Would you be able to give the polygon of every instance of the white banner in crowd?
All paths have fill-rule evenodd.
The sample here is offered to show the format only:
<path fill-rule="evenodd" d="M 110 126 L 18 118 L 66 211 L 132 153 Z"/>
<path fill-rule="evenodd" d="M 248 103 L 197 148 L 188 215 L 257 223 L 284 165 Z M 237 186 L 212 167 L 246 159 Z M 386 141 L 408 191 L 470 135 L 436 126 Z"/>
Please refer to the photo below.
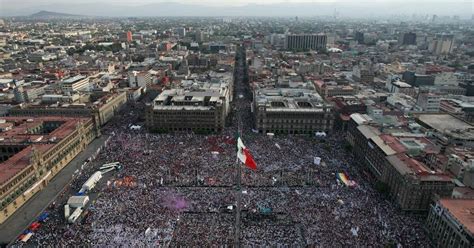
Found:
<path fill-rule="evenodd" d="M 319 157 L 314 157 L 314 164 L 316 165 L 320 165 L 321 161 L 321 158 Z"/>

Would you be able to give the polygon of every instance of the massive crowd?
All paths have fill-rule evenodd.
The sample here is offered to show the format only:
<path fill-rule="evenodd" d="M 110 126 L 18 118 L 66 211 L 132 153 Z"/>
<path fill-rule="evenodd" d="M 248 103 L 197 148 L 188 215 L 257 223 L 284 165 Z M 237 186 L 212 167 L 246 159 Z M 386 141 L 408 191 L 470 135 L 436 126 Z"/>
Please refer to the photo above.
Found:
<path fill-rule="evenodd" d="M 234 244 L 236 193 L 242 193 L 240 240 L 241 246 L 300 247 L 304 246 L 321 247 L 381 247 L 389 243 L 406 247 L 428 247 L 428 241 L 422 230 L 421 224 L 415 217 L 404 215 L 372 188 L 362 174 L 352 166 L 351 157 L 344 149 L 341 135 L 332 135 L 322 139 L 299 136 L 270 136 L 254 133 L 248 127 L 242 130 L 244 142 L 255 157 L 258 167 L 256 171 L 242 168 L 242 188 L 236 188 L 236 170 L 235 128 L 230 127 L 220 134 L 206 136 L 189 133 L 161 134 L 150 134 L 143 130 L 130 130 L 130 125 L 135 124 L 144 106 L 136 105 L 127 110 L 126 114 L 114 120 L 103 132 L 111 137 L 110 141 L 78 175 L 51 210 L 50 220 L 34 235 L 31 242 L 38 245 L 71 246 L 82 245 L 120 247 L 163 246 L 212 247 Z M 75 224 L 67 224 L 63 214 L 63 206 L 68 196 L 78 191 L 82 183 L 102 164 L 116 161 L 125 165 L 121 171 L 113 172 L 101 182 L 93 192 L 92 202 L 83 218 Z M 336 179 L 336 173 L 344 171 L 357 183 L 356 187 L 347 187 Z M 248 103 L 242 102 L 234 110 L 241 111 L 248 108 Z M 320 156 L 323 162 L 319 165 L 314 164 L 314 156 Z M 241 122 L 250 122 L 251 115 L 242 115 Z"/>
<path fill-rule="evenodd" d="M 89 215 L 78 224 L 67 224 L 62 215 L 62 205 L 58 204 L 50 221 L 35 236 L 33 240 L 43 245 L 53 244 L 72 245 L 88 244 L 100 246 L 128 245 L 132 246 L 149 245 L 196 246 L 233 245 L 235 198 L 235 145 L 228 135 L 199 136 L 190 134 L 168 135 L 153 135 L 138 131 L 131 132 L 124 129 L 114 129 L 115 134 L 107 146 L 73 183 L 69 193 L 77 191 L 90 174 L 103 163 L 117 161 L 124 163 L 124 169 L 103 180 L 113 182 L 127 177 L 135 180 L 135 184 L 119 185 L 112 183 L 105 183 L 98 186 L 99 195 L 89 209 Z M 399 212 L 368 185 L 358 171 L 350 167 L 350 157 L 344 151 L 337 138 L 328 138 L 324 141 L 303 137 L 269 137 L 259 134 L 245 136 L 245 142 L 254 155 L 258 165 L 258 171 L 242 169 L 242 212 L 241 241 L 243 246 L 260 245 L 272 246 L 279 245 L 328 247 L 351 246 L 379 246 L 393 241 L 407 247 L 422 247 L 428 244 L 418 221 Z M 357 184 L 356 188 L 349 188 L 337 181 L 335 173 L 346 171 Z M 321 156 L 323 163 L 318 166 L 313 163 L 313 156 Z M 270 213 L 263 213 L 262 209 L 271 209 Z M 218 148 L 219 155 L 211 153 Z M 153 150 L 148 155 L 145 150 Z"/>

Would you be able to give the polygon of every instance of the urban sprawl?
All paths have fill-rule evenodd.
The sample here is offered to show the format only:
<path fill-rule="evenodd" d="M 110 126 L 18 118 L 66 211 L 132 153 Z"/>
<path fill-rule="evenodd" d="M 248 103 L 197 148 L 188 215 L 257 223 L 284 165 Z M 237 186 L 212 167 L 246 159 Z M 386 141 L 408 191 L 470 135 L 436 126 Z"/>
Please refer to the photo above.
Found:
<path fill-rule="evenodd" d="M 430 16 L 383 21 L 329 18 L 245 18 L 241 17 L 217 18 L 91 18 L 42 12 L 28 17 L 3 18 L 0 25 L 0 246 L 95 247 L 474 247 L 474 22 L 453 17 Z"/>

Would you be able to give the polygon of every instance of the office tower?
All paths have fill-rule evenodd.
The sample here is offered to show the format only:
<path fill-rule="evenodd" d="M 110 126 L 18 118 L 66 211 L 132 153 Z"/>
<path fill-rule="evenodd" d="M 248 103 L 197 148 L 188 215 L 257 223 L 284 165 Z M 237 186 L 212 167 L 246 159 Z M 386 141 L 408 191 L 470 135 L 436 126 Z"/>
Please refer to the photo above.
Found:
<path fill-rule="evenodd" d="M 442 34 L 444 35 L 437 35 L 437 36 L 431 43 L 429 47 L 429 50 L 433 53 L 437 55 L 439 55 L 450 54 L 452 51 L 454 43 L 454 36 L 452 35 L 448 35 Z"/>
<path fill-rule="evenodd" d="M 359 44 L 363 44 L 364 42 L 364 33 L 362 32 L 357 31 L 355 34 L 354 38 Z"/>
<path fill-rule="evenodd" d="M 408 33 L 404 33 L 400 36 L 399 43 L 399 44 L 404 45 L 416 45 L 416 33 L 410 32 Z"/>
<path fill-rule="evenodd" d="M 318 50 L 325 49 L 327 44 L 327 36 L 323 34 L 289 34 L 285 36 L 285 41 L 284 46 L 286 50 Z"/>
<path fill-rule="evenodd" d="M 195 37 L 195 41 L 199 43 L 203 42 L 204 41 L 205 33 L 203 31 L 199 30 L 197 32 L 196 30 Z"/>
<path fill-rule="evenodd" d="M 177 33 L 180 38 L 181 36 L 181 38 L 186 36 L 186 29 L 183 27 L 178 28 L 176 29 L 176 33 Z"/>

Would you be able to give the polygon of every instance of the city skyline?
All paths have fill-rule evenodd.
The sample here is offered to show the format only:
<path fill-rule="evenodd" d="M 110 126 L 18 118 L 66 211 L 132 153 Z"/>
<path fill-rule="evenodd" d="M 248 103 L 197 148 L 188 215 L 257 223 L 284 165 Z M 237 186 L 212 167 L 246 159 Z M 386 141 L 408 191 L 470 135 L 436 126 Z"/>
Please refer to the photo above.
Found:
<path fill-rule="evenodd" d="M 58 0 L 21 1 L 21 7 L 16 0 L 0 0 L 0 16 L 14 16 L 29 15 L 42 10 L 92 16 L 207 16 L 274 16 L 299 15 L 303 16 L 330 15 L 336 10 L 343 16 L 350 17 L 369 17 L 386 16 L 385 10 L 389 9 L 392 15 L 413 14 L 458 15 L 465 18 L 470 18 L 474 9 L 472 1 L 461 0 L 455 1 L 438 0 L 432 1 L 426 0 L 414 2 L 406 0 L 366 0 L 357 3 L 345 0 L 264 0 L 252 1 L 248 0 L 236 1 L 225 0 L 221 1 L 215 0 L 205 0 L 201 1 L 189 0 L 141 0 L 132 2 L 123 0 L 114 1 L 108 0 L 98 1 L 83 0 L 71 2 Z"/>
<path fill-rule="evenodd" d="M 255 1 L 205 0 L 95 0 L 0 0 L 0 51 L 0 247 L 383 247 L 442 247 L 473 248 L 474 242 L 474 18 L 470 1 L 346 0 L 259 0 Z"/>
<path fill-rule="evenodd" d="M 262 4 L 293 3 L 349 3 L 354 2 L 349 0 L 240 0 L 236 1 L 228 0 L 205 0 L 201 1 L 193 0 L 138 0 L 133 2 L 124 0 L 101 0 L 100 3 L 104 3 L 136 6 L 140 5 L 160 3 L 171 3 L 194 4 L 240 6 L 250 4 Z M 31 0 L 22 0 L 22 5 L 46 4 L 57 3 L 66 3 L 69 1 L 59 0 L 39 0 L 35 1 Z M 413 3 L 409 0 L 362 0 L 357 3 L 371 3 L 375 4 L 386 3 Z M 454 1 L 444 0 L 422 0 L 416 2 L 421 3 L 449 3 L 472 2 L 465 0 L 458 0 Z M 18 5 L 18 1 L 8 0 L 1 0 L 0 4 L 9 7 L 10 4 L 14 5 Z M 75 4 L 90 3 L 98 3 L 98 1 L 90 0 L 80 0 L 78 1 L 74 1 Z"/>

